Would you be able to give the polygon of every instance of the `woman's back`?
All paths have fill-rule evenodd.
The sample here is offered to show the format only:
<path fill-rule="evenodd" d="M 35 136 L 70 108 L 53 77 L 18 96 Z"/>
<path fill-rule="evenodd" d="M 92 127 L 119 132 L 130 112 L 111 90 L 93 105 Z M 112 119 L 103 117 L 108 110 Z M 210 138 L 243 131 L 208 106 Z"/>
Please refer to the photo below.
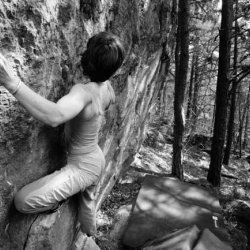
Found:
<path fill-rule="evenodd" d="M 112 89 L 110 89 L 111 85 L 109 83 L 105 82 L 99 85 L 96 83 L 92 82 L 82 86 L 84 89 L 89 92 L 92 98 L 92 102 L 87 105 L 76 117 L 67 123 L 66 128 L 66 134 L 68 139 L 69 147 L 69 154 L 87 153 L 95 149 L 98 144 L 98 135 L 101 125 L 104 111 L 107 107 L 111 101 L 112 95 Z"/>

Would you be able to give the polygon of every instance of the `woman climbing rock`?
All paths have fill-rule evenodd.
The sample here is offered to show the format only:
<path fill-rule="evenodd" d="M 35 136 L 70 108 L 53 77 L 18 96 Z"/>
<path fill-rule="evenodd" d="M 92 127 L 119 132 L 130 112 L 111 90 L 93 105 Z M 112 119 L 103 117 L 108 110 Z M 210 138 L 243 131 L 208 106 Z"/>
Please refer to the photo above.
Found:
<path fill-rule="evenodd" d="M 16 209 L 23 213 L 36 213 L 56 209 L 59 203 L 73 195 L 78 193 L 79 203 L 79 207 L 78 214 L 82 232 L 92 236 L 96 232 L 94 195 L 96 186 L 100 178 L 105 165 L 105 159 L 103 153 L 98 145 L 98 134 L 101 124 L 102 116 L 104 112 L 115 99 L 114 91 L 108 80 L 122 64 L 124 57 L 124 50 L 122 44 L 117 36 L 107 32 L 102 32 L 89 39 L 86 50 L 83 54 L 81 62 L 84 75 L 89 78 L 89 82 L 86 84 L 79 83 L 73 86 L 68 94 L 62 97 L 58 102 L 54 103 L 37 94 L 15 76 L 12 69 L 5 58 L 0 53 L 0 85 L 4 86 L 20 103 L 33 117 L 53 127 L 66 123 L 69 140 L 67 163 L 62 169 L 35 181 L 25 186 L 15 194 L 14 202 Z"/>

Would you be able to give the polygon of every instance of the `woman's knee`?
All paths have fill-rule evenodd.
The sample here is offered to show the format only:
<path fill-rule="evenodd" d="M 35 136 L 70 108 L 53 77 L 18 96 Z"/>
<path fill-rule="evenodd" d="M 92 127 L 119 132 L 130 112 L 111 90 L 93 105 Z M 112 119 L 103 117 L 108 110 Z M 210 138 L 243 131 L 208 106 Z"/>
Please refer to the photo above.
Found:
<path fill-rule="evenodd" d="M 14 204 L 17 210 L 22 213 L 30 213 L 31 211 L 31 209 L 28 203 L 28 195 L 24 192 L 22 190 L 22 189 L 16 193 L 14 199 Z"/>

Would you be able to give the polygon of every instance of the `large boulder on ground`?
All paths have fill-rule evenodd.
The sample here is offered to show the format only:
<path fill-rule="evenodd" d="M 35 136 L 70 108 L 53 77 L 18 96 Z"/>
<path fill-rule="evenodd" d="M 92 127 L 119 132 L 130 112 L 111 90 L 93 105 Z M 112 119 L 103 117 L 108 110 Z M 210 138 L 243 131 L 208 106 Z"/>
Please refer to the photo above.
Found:
<path fill-rule="evenodd" d="M 227 244 L 222 241 L 217 237 L 208 229 L 206 229 L 208 228 L 204 229 L 196 245 L 193 249 L 194 250 L 233 250 L 231 246 Z"/>
<path fill-rule="evenodd" d="M 221 208 L 218 199 L 212 194 L 198 186 L 183 182 L 182 182 L 175 178 L 168 178 L 152 176 L 148 176 L 143 183 L 136 201 L 133 207 L 133 211 L 126 231 L 123 238 L 123 243 L 127 246 L 136 248 L 141 246 L 149 240 L 152 240 L 171 233 L 176 230 L 195 225 L 201 230 L 207 228 L 211 230 L 217 237 L 223 241 L 229 241 L 229 237 L 224 227 L 223 218 L 221 214 Z"/>
<path fill-rule="evenodd" d="M 142 248 L 144 250 L 191 250 L 195 244 L 199 236 L 200 232 L 196 225 L 179 230 L 176 231 L 167 235 L 156 239 L 146 243 Z"/>
<path fill-rule="evenodd" d="M 2 249 L 19 249 L 21 242 L 25 247 L 25 249 L 30 250 L 38 249 L 57 250 L 64 250 L 71 249 L 75 237 L 77 221 L 77 208 L 73 198 L 62 204 L 58 210 L 53 212 L 45 212 L 40 214 L 32 215 L 26 215 L 26 217 L 31 219 L 29 228 L 26 229 L 24 222 L 28 223 L 29 220 L 24 221 L 23 217 L 20 213 L 13 213 L 10 225 L 8 229 L 10 240 L 12 240 L 12 244 L 8 246 L 4 245 Z M 21 232 L 26 232 L 23 230 L 27 230 L 26 234 L 29 236 L 25 238 L 19 237 L 22 236 Z"/>
<path fill-rule="evenodd" d="M 147 243 L 141 248 L 144 250 L 232 250 L 232 247 L 222 241 L 217 237 L 207 228 L 201 232 L 195 225 L 193 226 L 178 230 L 165 236 L 158 238 Z"/>

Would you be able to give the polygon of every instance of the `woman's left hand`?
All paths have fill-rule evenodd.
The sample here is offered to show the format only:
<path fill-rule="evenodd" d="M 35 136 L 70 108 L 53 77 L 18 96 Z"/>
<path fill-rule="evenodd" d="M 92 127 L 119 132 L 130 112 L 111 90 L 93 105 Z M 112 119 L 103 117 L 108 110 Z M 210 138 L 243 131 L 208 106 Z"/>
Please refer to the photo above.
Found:
<path fill-rule="evenodd" d="M 9 90 L 14 89 L 18 82 L 18 79 L 15 77 L 14 72 L 12 68 L 9 64 L 5 57 L 0 53 L 0 85 L 4 86 L 5 87 Z"/>

